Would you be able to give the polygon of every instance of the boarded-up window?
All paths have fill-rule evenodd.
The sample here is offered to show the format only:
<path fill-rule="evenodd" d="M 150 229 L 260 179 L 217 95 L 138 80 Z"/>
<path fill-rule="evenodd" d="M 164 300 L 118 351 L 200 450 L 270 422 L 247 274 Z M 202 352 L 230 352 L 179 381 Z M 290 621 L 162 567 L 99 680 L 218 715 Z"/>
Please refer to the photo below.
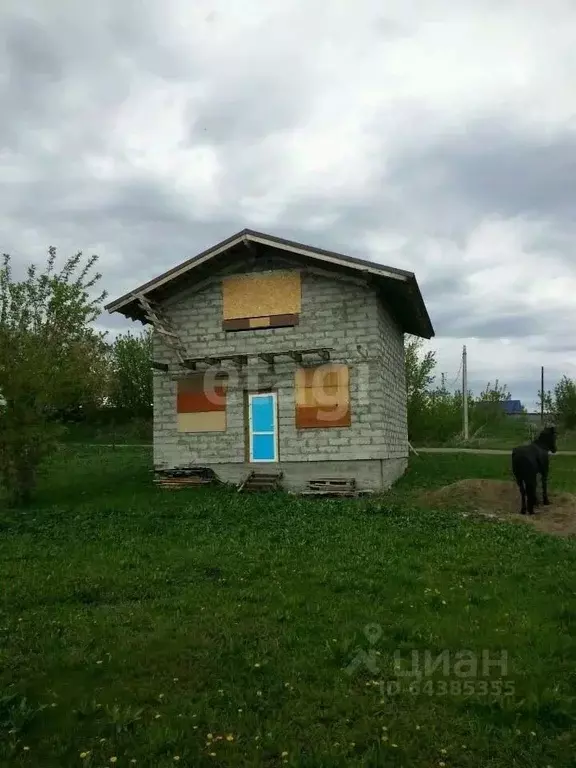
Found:
<path fill-rule="evenodd" d="M 292 326 L 298 324 L 301 307 L 301 285 L 300 272 L 279 271 L 265 274 L 248 274 L 224 278 L 222 284 L 223 310 L 223 329 L 228 330 L 247 330 L 251 329 Z"/>
<path fill-rule="evenodd" d="M 314 428 L 345 427 L 350 426 L 351 422 L 349 386 L 349 370 L 347 366 L 332 364 L 309 368 L 301 368 L 296 371 L 295 390 L 296 425 L 297 429 Z"/>
<path fill-rule="evenodd" d="M 212 375 L 200 374 L 182 378 L 177 381 L 177 428 L 179 432 L 207 432 L 226 431 L 226 399 L 227 381 L 225 377 L 216 377 Z"/>

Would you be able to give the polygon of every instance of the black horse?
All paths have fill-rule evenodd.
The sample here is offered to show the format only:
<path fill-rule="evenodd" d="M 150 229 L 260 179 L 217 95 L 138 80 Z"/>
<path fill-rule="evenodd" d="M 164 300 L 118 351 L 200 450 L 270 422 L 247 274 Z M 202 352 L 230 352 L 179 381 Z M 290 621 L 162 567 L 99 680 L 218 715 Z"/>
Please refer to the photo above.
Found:
<path fill-rule="evenodd" d="M 548 496 L 547 485 L 549 466 L 549 452 L 556 453 L 556 431 L 554 425 L 545 428 L 533 442 L 516 447 L 512 451 L 512 470 L 517 484 L 520 490 L 522 502 L 520 513 L 534 515 L 534 507 L 539 506 L 536 492 L 537 482 L 537 475 L 541 474 L 542 488 L 542 500 L 544 505 L 549 505 L 550 501 Z"/>

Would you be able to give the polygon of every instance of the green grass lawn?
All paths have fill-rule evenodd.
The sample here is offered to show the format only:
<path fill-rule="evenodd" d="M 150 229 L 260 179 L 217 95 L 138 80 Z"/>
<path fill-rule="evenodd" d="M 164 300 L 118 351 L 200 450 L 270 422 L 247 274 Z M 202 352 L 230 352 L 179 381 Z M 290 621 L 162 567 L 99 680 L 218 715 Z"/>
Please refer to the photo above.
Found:
<path fill-rule="evenodd" d="M 467 477 L 508 477 L 506 456 L 421 455 L 392 493 L 380 499 L 320 501 L 282 495 L 245 496 L 230 490 L 200 489 L 176 492 L 152 488 L 149 449 L 66 449 L 45 475 L 35 508 L 0 513 L 0 766 L 304 766 L 445 766 L 449 768 L 540 768 L 576 765 L 576 653 L 575 542 L 537 533 L 531 527 L 461 518 L 455 511 L 431 512 L 416 505 L 416 492 Z M 407 668 L 413 651 L 422 665 L 427 651 L 431 660 L 447 650 L 449 667 L 417 680 L 394 675 L 393 656 L 397 651 Z M 550 489 L 576 490 L 576 459 L 553 457 Z M 474 670 L 458 664 L 457 652 L 468 650 L 479 658 L 477 676 L 459 677 L 457 673 Z M 507 652 L 507 670 L 494 667 L 483 677 L 482 652 L 493 660 Z M 346 671 L 359 652 L 372 651 L 368 664 Z"/>
<path fill-rule="evenodd" d="M 530 424 L 527 419 L 520 417 L 508 417 L 495 424 L 486 426 L 476 431 L 471 429 L 469 442 L 465 443 L 459 438 L 448 441 L 447 446 L 464 445 L 468 448 L 510 449 L 516 445 L 528 442 L 538 435 L 541 429 L 540 423 Z M 560 428 L 558 437 L 557 446 L 559 451 L 576 451 L 576 432 Z"/>

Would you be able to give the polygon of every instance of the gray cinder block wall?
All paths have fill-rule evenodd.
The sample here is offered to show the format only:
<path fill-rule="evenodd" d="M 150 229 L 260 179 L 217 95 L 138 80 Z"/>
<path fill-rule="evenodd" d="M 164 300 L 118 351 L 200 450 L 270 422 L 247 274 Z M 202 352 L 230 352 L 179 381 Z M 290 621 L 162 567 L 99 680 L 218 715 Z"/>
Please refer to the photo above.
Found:
<path fill-rule="evenodd" d="M 170 364 L 169 372 L 154 372 L 154 467 L 163 468 L 191 462 L 213 467 L 223 481 L 239 482 L 251 468 L 267 471 L 276 466 L 284 472 L 284 487 L 296 490 L 303 488 L 309 479 L 321 476 L 355 477 L 360 488 L 385 489 L 406 470 L 408 455 L 403 334 L 386 309 L 378 301 L 374 290 L 360 278 L 343 278 L 338 274 L 305 271 L 302 275 L 302 305 L 299 325 L 291 328 L 230 332 L 222 331 L 221 273 L 197 289 L 174 297 L 162 306 L 184 343 L 189 357 L 237 353 L 254 355 L 246 368 L 239 371 L 232 363 L 223 363 L 229 375 L 227 402 L 227 428 L 225 433 L 179 433 L 176 428 L 176 378 L 185 375 L 173 353 L 157 333 L 154 338 L 154 359 Z M 277 359 L 273 369 L 255 357 L 259 352 L 332 346 L 331 361 L 345 363 L 350 369 L 351 427 L 297 430 L 295 424 L 294 379 L 296 363 L 288 358 Z M 246 464 L 246 443 L 244 417 L 244 390 L 253 388 L 274 386 L 278 393 L 279 425 L 279 465 Z M 250 264 L 237 262 L 226 274 L 256 271 Z M 266 268 L 293 268 L 284 261 L 267 263 Z"/>

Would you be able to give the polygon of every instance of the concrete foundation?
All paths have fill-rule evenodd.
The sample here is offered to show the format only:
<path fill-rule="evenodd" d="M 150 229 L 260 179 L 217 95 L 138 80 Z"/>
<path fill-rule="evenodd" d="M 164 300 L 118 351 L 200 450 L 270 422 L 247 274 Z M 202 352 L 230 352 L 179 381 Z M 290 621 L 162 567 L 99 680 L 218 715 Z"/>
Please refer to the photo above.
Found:
<path fill-rule="evenodd" d="M 252 471 L 261 472 L 283 471 L 282 487 L 286 490 L 298 492 L 306 489 L 309 480 L 324 477 L 332 477 L 346 479 L 354 477 L 358 490 L 384 491 L 391 487 L 406 471 L 408 459 L 393 459 L 346 461 L 324 461 L 282 462 L 271 464 L 227 463 L 222 464 L 216 463 L 209 465 L 223 482 L 238 484 Z"/>

